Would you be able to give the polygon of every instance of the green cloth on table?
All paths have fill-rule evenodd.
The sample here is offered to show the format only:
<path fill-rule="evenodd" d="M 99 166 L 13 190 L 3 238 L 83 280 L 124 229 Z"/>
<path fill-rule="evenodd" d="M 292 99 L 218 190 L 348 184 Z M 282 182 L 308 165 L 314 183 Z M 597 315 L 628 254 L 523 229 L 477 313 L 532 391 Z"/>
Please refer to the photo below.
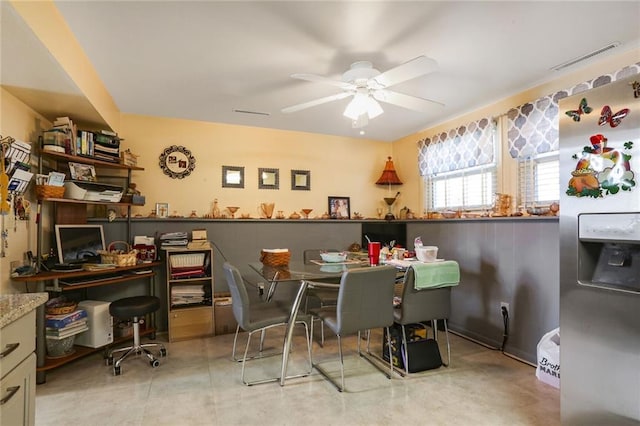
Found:
<path fill-rule="evenodd" d="M 414 288 L 417 290 L 437 288 L 458 285 L 460 278 L 459 264 L 455 261 L 450 260 L 440 262 L 412 264 L 414 272 Z"/>

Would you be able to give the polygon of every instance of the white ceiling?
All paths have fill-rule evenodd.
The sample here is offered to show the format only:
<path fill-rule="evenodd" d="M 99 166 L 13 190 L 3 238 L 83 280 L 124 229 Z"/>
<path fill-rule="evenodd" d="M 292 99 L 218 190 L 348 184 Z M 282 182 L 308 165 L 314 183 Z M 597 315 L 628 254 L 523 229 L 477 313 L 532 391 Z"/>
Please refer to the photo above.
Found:
<path fill-rule="evenodd" d="M 292 79 L 292 73 L 311 73 L 338 79 L 353 61 L 369 60 L 382 72 L 423 54 L 438 61 L 438 71 L 392 87 L 396 91 L 442 102 L 446 106 L 424 114 L 382 103 L 385 113 L 369 122 L 363 137 L 387 141 L 395 140 L 575 70 L 605 56 L 640 46 L 640 1 L 563 2 L 401 1 L 350 2 L 290 1 L 286 2 L 244 1 L 217 2 L 103 1 L 54 1 L 122 112 L 357 137 L 359 133 L 342 114 L 349 98 L 290 114 L 281 113 L 281 108 L 341 92 L 336 87 Z M 47 52 L 13 12 L 2 5 L 2 84 L 13 88 L 16 93 L 25 88 L 77 95 L 70 79 L 58 78 Z M 549 68 L 588 53 L 613 42 L 621 42 L 620 47 L 557 73 Z M 268 113 L 263 115 L 236 113 L 234 109 Z"/>

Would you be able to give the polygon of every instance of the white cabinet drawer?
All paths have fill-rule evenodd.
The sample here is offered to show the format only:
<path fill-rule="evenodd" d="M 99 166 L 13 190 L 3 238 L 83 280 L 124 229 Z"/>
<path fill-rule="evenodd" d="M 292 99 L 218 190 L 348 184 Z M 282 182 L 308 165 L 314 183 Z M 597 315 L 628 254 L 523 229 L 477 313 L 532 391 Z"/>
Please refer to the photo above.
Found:
<path fill-rule="evenodd" d="M 2 328 L 0 335 L 0 365 L 0 379 L 6 375 L 31 353 L 35 351 L 35 310 L 32 311 L 15 321 Z"/>
<path fill-rule="evenodd" d="M 33 425 L 35 422 L 35 381 L 36 357 L 35 353 L 30 353 L 32 354 L 8 374 L 0 380 L 0 398 L 3 402 L 0 406 L 0 423 L 4 425 Z"/>

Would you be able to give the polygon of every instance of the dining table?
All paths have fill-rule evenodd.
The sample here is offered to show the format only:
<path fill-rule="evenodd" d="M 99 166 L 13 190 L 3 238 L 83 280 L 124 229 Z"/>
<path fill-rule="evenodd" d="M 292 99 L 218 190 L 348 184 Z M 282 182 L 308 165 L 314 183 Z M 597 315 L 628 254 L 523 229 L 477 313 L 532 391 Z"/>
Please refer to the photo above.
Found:
<path fill-rule="evenodd" d="M 368 260 L 363 260 L 359 258 L 348 259 L 342 262 L 333 262 L 313 261 L 306 263 L 299 261 L 291 261 L 285 266 L 271 266 L 258 262 L 249 263 L 250 268 L 267 280 L 270 285 L 266 296 L 269 301 L 278 286 L 282 283 L 299 284 L 298 290 L 291 307 L 290 316 L 286 328 L 283 346 L 280 382 L 281 387 L 285 385 L 286 374 L 294 327 L 299 310 L 308 288 L 316 286 L 331 287 L 339 290 L 339 284 L 322 283 L 323 280 L 340 278 L 345 271 L 369 266 Z"/>

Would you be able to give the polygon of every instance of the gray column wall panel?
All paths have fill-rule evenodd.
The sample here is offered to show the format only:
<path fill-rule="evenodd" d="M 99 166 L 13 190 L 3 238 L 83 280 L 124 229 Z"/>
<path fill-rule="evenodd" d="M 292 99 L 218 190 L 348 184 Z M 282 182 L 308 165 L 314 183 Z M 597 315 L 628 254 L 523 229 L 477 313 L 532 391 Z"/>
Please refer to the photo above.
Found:
<path fill-rule="evenodd" d="M 520 218 L 493 220 L 449 220 L 408 223 L 407 240 L 411 249 L 415 236 L 421 236 L 424 244 L 439 246 L 439 257 L 457 260 L 461 268 L 461 284 L 452 290 L 452 314 L 450 325 L 452 329 L 496 348 L 502 344 L 503 324 L 500 306 L 501 301 L 509 303 L 513 317 L 510 321 L 510 335 L 505 351 L 535 364 L 537 343 L 545 332 L 558 326 L 559 322 L 559 257 L 558 224 L 557 220 L 529 220 Z"/>

